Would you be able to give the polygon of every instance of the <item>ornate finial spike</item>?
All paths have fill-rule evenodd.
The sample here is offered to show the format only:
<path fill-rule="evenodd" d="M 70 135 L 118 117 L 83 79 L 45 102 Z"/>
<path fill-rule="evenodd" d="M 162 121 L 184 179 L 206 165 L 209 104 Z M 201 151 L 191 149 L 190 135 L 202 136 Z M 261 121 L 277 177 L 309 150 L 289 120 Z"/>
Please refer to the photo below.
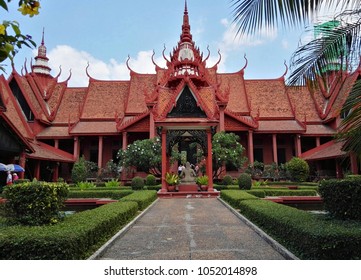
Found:
<path fill-rule="evenodd" d="M 42 38 L 41 45 L 44 45 L 44 39 L 45 27 L 43 27 Z"/>

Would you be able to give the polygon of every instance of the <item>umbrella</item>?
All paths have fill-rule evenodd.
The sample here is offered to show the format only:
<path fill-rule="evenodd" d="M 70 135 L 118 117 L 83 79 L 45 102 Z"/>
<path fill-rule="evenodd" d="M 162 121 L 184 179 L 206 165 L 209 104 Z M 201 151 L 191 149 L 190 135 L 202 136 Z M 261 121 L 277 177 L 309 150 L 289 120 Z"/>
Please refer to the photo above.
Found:
<path fill-rule="evenodd" d="M 0 163 L 0 171 L 4 171 L 19 172 L 23 172 L 25 171 L 24 168 L 19 165 L 15 164 L 9 164 L 7 165 Z"/>
<path fill-rule="evenodd" d="M 6 165 L 2 163 L 0 163 L 0 171 L 5 171 L 9 170 L 7 169 L 7 165 Z"/>
<path fill-rule="evenodd" d="M 15 164 L 8 164 L 7 167 L 8 165 L 8 170 L 14 172 L 23 172 L 25 171 L 24 168 L 19 165 Z"/>

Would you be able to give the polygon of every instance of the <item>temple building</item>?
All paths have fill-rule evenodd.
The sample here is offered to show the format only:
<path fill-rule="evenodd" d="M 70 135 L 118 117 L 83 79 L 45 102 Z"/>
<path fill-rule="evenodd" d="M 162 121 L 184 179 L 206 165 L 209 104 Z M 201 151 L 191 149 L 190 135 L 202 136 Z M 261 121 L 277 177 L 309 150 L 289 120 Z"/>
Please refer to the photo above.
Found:
<path fill-rule="evenodd" d="M 162 172 L 169 170 L 169 154 L 174 145 L 178 144 L 180 150 L 192 152 L 186 140 L 198 143 L 206 156 L 209 171 L 211 167 L 211 141 L 213 133 L 217 131 L 233 132 L 239 136 L 249 162 L 259 161 L 265 164 L 284 163 L 296 156 L 305 158 L 317 170 L 335 177 L 342 177 L 343 172 L 359 173 L 356 159 L 342 151 L 342 143 L 334 142 L 333 137 L 342 118 L 340 110 L 348 95 L 347 86 L 314 91 L 307 87 L 290 87 L 285 84 L 285 74 L 278 78 L 270 79 L 245 79 L 244 75 L 247 70 L 247 60 L 236 73 L 218 73 L 218 65 L 222 58 L 219 53 L 219 60 L 214 66 L 208 66 L 209 50 L 204 56 L 193 40 L 186 4 L 183 14 L 180 39 L 168 58 L 163 52 L 166 65 L 164 69 L 153 61 L 156 74 L 143 74 L 133 71 L 127 62 L 130 73 L 130 80 L 97 80 L 89 75 L 88 87 L 68 87 L 67 83 L 71 77 L 64 81 L 59 81 L 59 76 L 52 76 L 48 63 L 47 51 L 43 38 L 30 71 L 25 68 L 19 73 L 14 68 L 8 79 L 0 76 L 0 163 L 17 163 L 26 168 L 25 177 L 51 181 L 61 177 L 69 181 L 73 163 L 82 155 L 88 160 L 103 168 L 110 159 L 116 160 L 117 152 L 136 140 L 159 136 L 162 140 L 163 150 Z M 345 84 L 351 84 L 360 77 L 361 70 L 347 75 Z M 234 174 L 241 171 L 230 169 L 226 171 Z"/>

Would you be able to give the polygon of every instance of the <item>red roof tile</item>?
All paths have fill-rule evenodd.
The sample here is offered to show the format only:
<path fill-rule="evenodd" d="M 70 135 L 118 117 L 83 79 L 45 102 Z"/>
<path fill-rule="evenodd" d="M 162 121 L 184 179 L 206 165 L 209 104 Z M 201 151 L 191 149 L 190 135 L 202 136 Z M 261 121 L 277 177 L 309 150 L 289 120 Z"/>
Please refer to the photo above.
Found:
<path fill-rule="evenodd" d="M 68 124 L 68 122 L 73 123 L 79 120 L 80 116 L 80 111 L 83 104 L 86 91 L 86 88 L 66 88 L 65 92 L 60 101 L 60 104 L 55 117 L 54 123 L 64 124 Z"/>
<path fill-rule="evenodd" d="M 126 105 L 126 114 L 136 114 L 146 112 L 147 108 L 145 101 L 145 97 L 144 94 L 149 94 L 153 92 L 155 88 L 157 81 L 157 75 L 153 74 L 132 74 L 130 82 L 129 94 Z"/>
<path fill-rule="evenodd" d="M 323 124 L 307 124 L 306 129 L 305 135 L 312 136 L 310 135 L 321 136 L 331 136 L 335 134 L 336 132 L 335 130 L 328 126 Z"/>
<path fill-rule="evenodd" d="M 83 108 L 81 118 L 90 119 L 114 119 L 117 114 L 122 113 L 124 114 L 125 108 L 125 101 L 128 93 L 129 87 L 129 81 L 91 81 L 89 85 L 85 99 Z M 143 104 L 143 108 L 145 106 L 144 99 L 143 97 Z"/>
<path fill-rule="evenodd" d="M 251 105 L 251 114 L 254 118 L 259 115 L 260 117 L 275 118 L 294 117 L 290 103 L 290 102 L 286 93 L 285 85 L 283 79 L 277 79 L 273 80 L 245 80 L 246 91 Z"/>
<path fill-rule="evenodd" d="M 114 121 L 80 121 L 71 129 L 70 134 L 75 135 L 97 134 L 99 135 L 110 134 L 118 134 L 118 132 L 116 128 L 116 122 Z"/>
<path fill-rule="evenodd" d="M 333 140 L 314 148 L 302 154 L 301 153 L 301 158 L 311 161 L 316 160 L 321 160 L 334 158 L 338 158 L 346 156 L 346 152 L 342 151 L 342 148 L 344 144 L 343 142 L 337 142 Z"/>
<path fill-rule="evenodd" d="M 68 126 L 52 126 L 46 128 L 39 133 L 37 134 L 37 138 L 40 139 L 46 139 L 63 138 L 67 138 L 71 137 L 69 134 L 68 130 L 69 130 Z"/>
<path fill-rule="evenodd" d="M 27 157 L 30 158 L 44 160 L 63 162 L 73 162 L 75 161 L 73 157 L 73 155 L 61 150 L 41 142 L 37 141 L 31 141 L 30 143 L 31 147 L 36 151 L 33 153 L 27 154 Z"/>
<path fill-rule="evenodd" d="M 295 120 L 259 120 L 258 123 L 259 125 L 257 130 L 255 131 L 266 133 L 274 132 L 283 133 L 301 133 L 305 131 L 305 128 L 300 125 L 300 123 Z"/>

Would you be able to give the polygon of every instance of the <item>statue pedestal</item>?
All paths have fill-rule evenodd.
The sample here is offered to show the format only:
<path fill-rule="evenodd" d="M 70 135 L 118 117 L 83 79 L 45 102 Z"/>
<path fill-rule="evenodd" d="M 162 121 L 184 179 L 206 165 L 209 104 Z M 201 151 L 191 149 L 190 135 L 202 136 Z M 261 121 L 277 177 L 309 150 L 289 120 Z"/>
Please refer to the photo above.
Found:
<path fill-rule="evenodd" d="M 189 183 L 187 184 L 180 183 L 182 184 L 178 185 L 178 192 L 197 192 L 198 190 L 198 185 L 194 183 L 192 184 Z"/>

